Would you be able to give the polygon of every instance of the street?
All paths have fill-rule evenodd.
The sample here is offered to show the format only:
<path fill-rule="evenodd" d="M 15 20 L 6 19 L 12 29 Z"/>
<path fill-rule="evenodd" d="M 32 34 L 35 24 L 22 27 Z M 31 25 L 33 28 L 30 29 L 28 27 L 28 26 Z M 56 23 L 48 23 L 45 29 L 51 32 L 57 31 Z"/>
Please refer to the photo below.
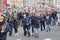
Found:
<path fill-rule="evenodd" d="M 19 27 L 19 31 L 18 29 L 19 33 L 18 34 L 20 35 L 16 36 L 15 35 L 13 31 L 13 35 L 10 37 L 8 34 L 7 39 L 8 40 L 60 40 L 60 26 L 56 26 L 58 25 L 54 26 L 51 26 L 51 31 L 47 32 L 44 30 L 45 31 L 40 31 L 40 33 L 39 38 L 34 38 L 34 36 L 28 37 L 23 35 L 23 31 L 22 27 Z"/>
<path fill-rule="evenodd" d="M 0 0 L 0 40 L 56 40 L 60 40 L 60 0 Z M 32 34 L 32 27 L 34 27 L 33 32 Z M 31 27 L 30 29 L 30 25 L 32 25 Z M 27 32 L 28 34 L 26 37 Z M 24 27 L 21 27 L 22 25 Z M 12 37 L 11 35 L 12 32 Z M 21 26 L 19 26 L 20 24 Z M 40 31 L 39 29 L 40 27 Z M 44 31 L 43 29 L 44 27 Z M 51 31 L 50 29 L 51 27 Z M 13 32 L 12 30 L 13 28 Z M 31 36 L 30 34 L 31 32 Z M 7 39 L 6 38 L 7 36 Z"/>

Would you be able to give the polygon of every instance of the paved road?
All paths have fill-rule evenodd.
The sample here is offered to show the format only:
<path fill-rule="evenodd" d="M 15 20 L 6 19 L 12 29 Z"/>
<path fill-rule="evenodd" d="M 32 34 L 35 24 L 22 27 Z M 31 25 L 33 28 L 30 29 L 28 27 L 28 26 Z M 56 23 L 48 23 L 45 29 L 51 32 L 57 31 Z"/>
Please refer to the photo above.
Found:
<path fill-rule="evenodd" d="M 37 38 L 32 37 L 34 36 L 28 37 L 26 36 L 25 38 L 23 35 L 23 31 L 21 26 L 19 29 L 19 35 L 17 36 L 14 35 L 14 32 L 11 38 L 8 34 L 7 40 L 20 40 L 18 39 L 23 40 L 43 40 L 47 39 L 54 40 L 60 40 L 60 26 L 51 26 L 51 31 L 49 32 L 44 31 L 40 31 L 40 35 L 39 36 L 41 37 Z"/>

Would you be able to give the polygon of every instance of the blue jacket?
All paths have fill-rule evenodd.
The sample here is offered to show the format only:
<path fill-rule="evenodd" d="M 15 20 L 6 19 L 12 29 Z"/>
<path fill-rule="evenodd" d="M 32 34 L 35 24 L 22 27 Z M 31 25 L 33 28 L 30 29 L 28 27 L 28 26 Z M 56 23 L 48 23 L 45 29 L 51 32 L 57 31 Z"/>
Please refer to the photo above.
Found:
<path fill-rule="evenodd" d="M 45 22 L 45 16 L 40 16 L 40 22 Z"/>
<path fill-rule="evenodd" d="M 47 19 L 46 20 L 46 25 L 50 25 L 50 21 L 51 22 L 49 18 Z"/>

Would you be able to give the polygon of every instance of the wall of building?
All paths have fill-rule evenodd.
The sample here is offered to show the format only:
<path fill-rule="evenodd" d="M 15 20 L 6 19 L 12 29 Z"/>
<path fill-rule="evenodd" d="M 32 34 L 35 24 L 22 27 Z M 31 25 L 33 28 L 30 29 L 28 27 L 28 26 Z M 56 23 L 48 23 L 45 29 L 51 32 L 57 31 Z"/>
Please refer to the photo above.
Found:
<path fill-rule="evenodd" d="M 49 4 L 47 5 L 52 5 L 53 4 L 53 0 L 25 0 L 24 3 L 25 1 L 25 5 L 32 5 L 33 4 L 38 5 L 37 1 L 38 2 L 42 2 L 41 3 L 43 2 Z M 39 5 L 40 5 L 40 4 L 39 3 Z"/>
<path fill-rule="evenodd" d="M 2 0 L 0 0 L 0 8 L 2 8 Z"/>
<path fill-rule="evenodd" d="M 23 5 L 23 0 L 9 0 L 9 2 L 7 2 L 11 5 L 14 5 L 20 7 L 24 6 Z"/>
<path fill-rule="evenodd" d="M 41 3 L 44 2 L 48 5 L 54 4 L 54 0 L 7 0 L 7 3 L 11 5 L 15 5 L 21 7 L 24 5 L 25 6 L 32 6 L 36 5 L 37 6 L 41 6 L 42 4 Z M 1 5 L 1 1 L 3 0 L 0 0 L 0 7 Z M 40 4 L 36 2 L 41 2 Z"/>

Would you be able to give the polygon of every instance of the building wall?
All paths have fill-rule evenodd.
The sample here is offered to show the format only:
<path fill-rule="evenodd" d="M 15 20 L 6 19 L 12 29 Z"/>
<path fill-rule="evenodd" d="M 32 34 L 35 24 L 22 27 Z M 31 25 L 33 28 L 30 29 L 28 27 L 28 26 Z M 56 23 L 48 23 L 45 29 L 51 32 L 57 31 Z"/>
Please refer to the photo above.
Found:
<path fill-rule="evenodd" d="M 60 7 L 60 0 L 56 0 L 56 6 L 59 7 Z"/>
<path fill-rule="evenodd" d="M 23 5 L 23 0 L 9 0 L 9 4 L 12 5 L 19 6 L 17 7 L 22 7 Z"/>
<path fill-rule="evenodd" d="M 2 0 L 0 0 L 0 8 L 2 8 Z"/>
<path fill-rule="evenodd" d="M 37 5 L 35 6 L 39 5 L 43 5 L 41 4 L 37 4 L 37 2 L 43 2 L 47 3 L 47 5 L 55 4 L 52 2 L 55 0 L 7 0 L 7 4 L 8 3 L 11 5 L 15 5 L 21 7 L 24 5 L 28 6 L 28 5 L 32 6 Z M 2 4 L 2 0 L 0 0 L 0 8 Z"/>
<path fill-rule="evenodd" d="M 53 4 L 53 0 L 25 0 L 25 5 L 32 5 L 34 3 L 36 6 L 37 4 L 37 2 L 42 2 L 40 3 L 45 2 L 43 3 L 48 3 L 48 5 L 52 5 Z"/>

